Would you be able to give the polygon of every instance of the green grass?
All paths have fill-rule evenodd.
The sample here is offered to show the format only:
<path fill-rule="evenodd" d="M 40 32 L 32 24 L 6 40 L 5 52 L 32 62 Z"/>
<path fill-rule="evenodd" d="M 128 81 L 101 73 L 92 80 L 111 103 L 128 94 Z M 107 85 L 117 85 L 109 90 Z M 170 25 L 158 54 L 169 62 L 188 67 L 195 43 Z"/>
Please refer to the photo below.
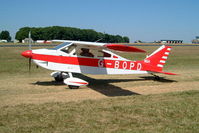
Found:
<path fill-rule="evenodd" d="M 43 132 L 114 132 L 170 132 L 199 132 L 199 102 L 199 91 L 187 91 L 189 92 L 174 93 L 158 95 L 138 96 L 123 97 L 117 98 L 112 98 L 98 101 L 88 100 L 79 103 L 75 102 L 65 103 L 49 103 L 38 105 L 30 104 L 26 104 L 15 106 L 5 106 L 0 109 L 0 132 Z"/>

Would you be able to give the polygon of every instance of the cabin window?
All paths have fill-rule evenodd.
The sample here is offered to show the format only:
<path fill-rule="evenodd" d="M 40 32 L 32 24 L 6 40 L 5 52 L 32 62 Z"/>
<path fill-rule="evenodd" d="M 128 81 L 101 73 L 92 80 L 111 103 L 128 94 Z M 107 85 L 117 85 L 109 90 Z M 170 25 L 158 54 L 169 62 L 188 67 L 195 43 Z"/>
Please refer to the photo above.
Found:
<path fill-rule="evenodd" d="M 79 56 L 90 57 L 94 57 L 94 55 L 91 49 L 87 48 L 80 48 L 79 50 L 78 48 L 77 55 Z"/>
<path fill-rule="evenodd" d="M 69 54 L 74 50 L 76 46 L 74 45 L 70 45 L 72 46 L 66 47 L 60 50 L 62 51 Z"/>
<path fill-rule="evenodd" d="M 98 51 L 97 57 L 111 57 L 111 54 L 107 53 L 103 51 Z"/>
<path fill-rule="evenodd" d="M 69 42 L 65 42 L 61 44 L 56 46 L 57 47 L 52 48 L 53 50 L 57 50 L 70 44 L 72 43 Z"/>

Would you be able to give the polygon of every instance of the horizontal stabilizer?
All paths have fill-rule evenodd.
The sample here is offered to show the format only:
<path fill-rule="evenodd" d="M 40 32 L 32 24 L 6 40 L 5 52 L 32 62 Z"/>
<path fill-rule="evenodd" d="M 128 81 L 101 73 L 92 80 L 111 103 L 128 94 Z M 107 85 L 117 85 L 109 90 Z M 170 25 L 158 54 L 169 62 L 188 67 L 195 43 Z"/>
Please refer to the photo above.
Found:
<path fill-rule="evenodd" d="M 130 46 L 119 44 L 106 44 L 105 47 L 108 47 L 106 48 L 119 51 L 126 52 L 144 52 L 144 53 L 147 51 L 131 46 Z"/>

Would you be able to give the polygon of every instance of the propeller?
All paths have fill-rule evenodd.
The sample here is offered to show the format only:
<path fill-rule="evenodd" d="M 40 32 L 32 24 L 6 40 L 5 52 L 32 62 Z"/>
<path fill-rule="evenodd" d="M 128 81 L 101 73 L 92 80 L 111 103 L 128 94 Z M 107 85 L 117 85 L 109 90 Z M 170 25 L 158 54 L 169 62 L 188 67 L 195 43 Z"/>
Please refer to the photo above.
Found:
<path fill-rule="evenodd" d="M 29 50 L 31 50 L 31 31 L 29 31 L 29 36 L 28 34 L 29 40 Z M 29 72 L 30 74 L 31 66 L 31 60 L 32 58 L 30 56 L 29 61 Z"/>
<path fill-rule="evenodd" d="M 29 72 L 30 74 L 31 66 L 31 58 L 29 58 Z"/>
<path fill-rule="evenodd" d="M 29 31 L 29 36 L 28 34 L 29 42 L 29 50 L 31 50 L 31 31 Z"/>
<path fill-rule="evenodd" d="M 27 58 L 28 58 L 29 62 L 28 60 L 29 69 L 29 72 L 30 74 L 31 66 L 32 53 L 31 46 L 31 32 L 29 32 L 29 50 L 27 50 L 21 53 L 21 55 Z"/>

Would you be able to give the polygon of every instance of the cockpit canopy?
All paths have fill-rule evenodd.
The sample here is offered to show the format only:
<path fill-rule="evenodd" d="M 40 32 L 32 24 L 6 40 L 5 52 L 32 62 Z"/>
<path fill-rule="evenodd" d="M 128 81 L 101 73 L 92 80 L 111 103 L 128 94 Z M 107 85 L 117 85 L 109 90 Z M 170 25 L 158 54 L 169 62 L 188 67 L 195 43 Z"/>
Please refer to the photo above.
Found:
<path fill-rule="evenodd" d="M 109 58 L 113 57 L 114 58 L 119 58 L 115 55 L 112 54 L 114 53 L 105 50 L 101 47 L 92 46 L 86 45 L 81 45 L 70 42 L 65 42 L 59 45 L 54 48 L 53 49 L 53 50 L 57 50 L 63 52 L 68 55 L 73 56 L 83 57 L 92 58 L 96 57 L 99 58 Z"/>

